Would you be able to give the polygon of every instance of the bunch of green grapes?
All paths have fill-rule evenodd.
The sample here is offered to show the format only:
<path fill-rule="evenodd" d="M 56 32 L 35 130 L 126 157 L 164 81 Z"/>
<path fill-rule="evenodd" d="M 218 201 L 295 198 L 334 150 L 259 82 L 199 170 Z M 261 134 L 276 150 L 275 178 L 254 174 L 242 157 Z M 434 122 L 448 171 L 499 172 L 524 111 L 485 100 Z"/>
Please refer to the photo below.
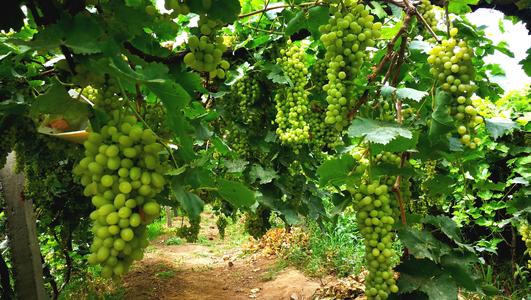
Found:
<path fill-rule="evenodd" d="M 201 15 L 199 22 L 200 37 L 195 36 L 191 36 L 188 41 L 188 45 L 191 51 L 185 55 L 184 60 L 185 64 L 195 70 L 201 72 L 208 72 L 210 80 L 216 78 L 224 79 L 226 70 L 230 67 L 229 61 L 222 59 L 222 57 L 227 48 L 223 42 L 223 37 L 219 35 L 219 28 L 224 24 L 220 21 L 210 19 L 205 15 Z"/>
<path fill-rule="evenodd" d="M 354 104 L 355 92 L 353 81 L 357 76 L 362 65 L 367 56 L 366 48 L 374 46 L 377 38 L 381 36 L 380 30 L 382 26 L 380 22 L 373 23 L 374 18 L 359 0 L 330 0 L 330 10 L 333 15 L 329 20 L 328 24 L 320 27 L 322 41 L 326 49 L 325 59 L 327 63 L 327 77 L 329 81 L 322 89 L 327 92 L 327 99 L 328 105 L 326 113 L 325 122 L 333 127 L 332 135 L 339 136 L 348 124 L 348 113 Z"/>
<path fill-rule="evenodd" d="M 395 293 L 399 291 L 394 278 L 393 263 L 397 255 L 393 248 L 394 233 L 392 228 L 396 218 L 396 211 L 394 203 L 394 197 L 390 193 L 392 186 L 387 183 L 384 177 L 370 181 L 367 180 L 359 186 L 358 190 L 353 195 L 357 212 L 357 221 L 361 233 L 364 238 L 365 248 L 365 257 L 369 273 L 365 280 L 365 292 L 368 299 L 387 299 L 390 293 Z"/>
<path fill-rule="evenodd" d="M 171 16 L 173 17 L 177 17 L 179 15 L 185 15 L 189 13 L 190 13 L 190 9 L 187 4 L 186 2 L 188 2 L 185 0 L 165 0 L 165 1 L 164 5 L 166 10 L 172 10 Z"/>
<path fill-rule="evenodd" d="M 247 76 L 244 76 L 231 86 L 229 93 L 226 97 L 223 98 L 224 105 L 227 110 L 227 113 L 231 114 L 231 118 L 237 119 L 237 120 L 246 125 L 256 123 L 260 117 L 259 112 L 254 109 L 255 103 L 261 98 L 261 92 L 259 83 L 257 77 Z"/>
<path fill-rule="evenodd" d="M 327 62 L 323 59 L 319 59 L 319 57 L 312 67 L 311 72 L 311 77 L 313 82 L 313 86 L 314 86 L 319 88 L 325 85 L 327 81 L 327 72 L 326 74 L 327 66 Z"/>
<path fill-rule="evenodd" d="M 451 94 L 454 100 L 452 104 L 451 111 L 456 124 L 456 131 L 459 135 L 462 143 L 471 149 L 475 149 L 480 141 L 478 138 L 472 138 L 475 132 L 475 127 L 483 122 L 483 118 L 478 115 L 477 111 L 472 102 L 471 96 L 477 88 L 474 82 L 474 69 L 472 63 L 473 51 L 464 40 L 459 40 L 455 38 L 458 32 L 457 28 L 450 29 L 450 38 L 442 40 L 441 44 L 431 49 L 427 62 L 431 65 L 430 73 L 435 76 L 440 87 L 445 91 Z"/>
<path fill-rule="evenodd" d="M 431 0 L 421 0 L 419 5 L 417 7 L 418 12 L 420 13 L 427 23 L 427 24 L 431 26 L 432 28 L 437 26 L 438 22 L 436 18 L 435 12 L 434 8 L 436 7 L 429 1 Z"/>
<path fill-rule="evenodd" d="M 324 112 L 327 106 L 321 104 L 316 101 L 311 101 L 310 106 L 309 113 L 307 117 L 307 121 L 310 128 L 310 143 L 314 148 L 314 152 L 320 153 L 323 148 L 328 145 L 328 146 L 333 145 L 334 140 L 332 140 L 329 134 L 329 129 L 324 120 L 325 116 Z"/>
<path fill-rule="evenodd" d="M 166 117 L 166 111 L 164 107 L 161 103 L 153 103 L 151 104 L 147 104 L 143 118 L 146 123 L 149 127 L 151 129 L 155 132 L 157 136 L 168 139 L 170 138 L 172 133 L 167 124 Z"/>
<path fill-rule="evenodd" d="M 124 107 L 124 102 L 120 98 L 115 95 L 116 91 L 115 88 L 108 87 L 101 89 L 94 88 L 94 87 L 89 85 L 82 89 L 76 90 L 80 93 L 93 103 L 95 108 L 100 109 L 104 111 L 113 111 Z"/>
<path fill-rule="evenodd" d="M 358 163 L 351 176 L 361 178 L 361 182 L 358 186 L 351 185 L 348 189 L 352 195 L 357 213 L 357 220 L 365 245 L 365 258 L 369 273 L 365 281 L 365 288 L 367 299 L 387 299 L 390 293 L 395 293 L 399 290 L 394 277 L 393 264 L 397 255 L 393 249 L 392 245 L 395 235 L 393 231 L 393 225 L 398 218 L 398 204 L 391 192 L 396 176 L 382 176 L 370 179 L 369 174 L 370 164 L 379 164 L 384 163 L 399 164 L 401 159 L 398 155 L 388 152 L 382 152 L 369 160 L 369 150 L 360 146 L 351 150 L 350 154 Z M 402 190 L 405 194 L 409 186 L 407 179 Z"/>
<path fill-rule="evenodd" d="M 280 49 L 280 56 L 276 61 L 281 67 L 284 73 L 290 80 L 292 84 L 290 86 L 278 91 L 274 98 L 276 105 L 277 113 L 275 118 L 275 122 L 278 126 L 276 131 L 282 143 L 291 145 L 295 148 L 304 143 L 308 143 L 310 138 L 309 134 L 310 128 L 306 118 L 309 112 L 308 91 L 304 90 L 308 82 L 308 71 L 305 65 L 305 50 L 290 41 L 287 41 L 288 49 Z"/>
<path fill-rule="evenodd" d="M 519 231 L 522 236 L 522 240 L 525 244 L 527 249 L 526 252 L 527 254 L 531 256 L 531 228 L 528 223 L 524 223 L 520 226 Z M 528 268 L 531 269 L 531 259 L 529 260 L 528 261 Z"/>
<path fill-rule="evenodd" d="M 227 142 L 229 147 L 234 151 L 241 157 L 247 157 L 251 154 L 252 150 L 251 151 L 252 146 L 250 145 L 249 136 L 246 130 L 241 128 L 233 122 L 228 122 L 225 126 L 224 131 L 223 129 L 222 135 Z"/>
<path fill-rule="evenodd" d="M 120 276 L 127 271 L 133 260 L 138 260 L 142 258 L 144 249 L 148 244 L 146 233 L 146 225 L 159 215 L 160 205 L 153 199 L 165 186 L 164 169 L 159 158 L 159 154 L 163 149 L 152 130 L 141 128 L 134 116 L 122 116 L 119 111 L 113 111 L 111 120 L 97 132 L 90 132 L 87 141 L 84 142 L 85 156 L 73 170 L 74 174 L 80 177 L 81 183 L 84 187 L 84 195 L 92 198 L 92 203 L 96 208 L 89 216 L 94 221 L 93 226 L 94 239 L 91 248 L 91 253 L 87 260 L 92 264 L 99 264 L 103 265 L 102 276 L 107 277 Z"/>

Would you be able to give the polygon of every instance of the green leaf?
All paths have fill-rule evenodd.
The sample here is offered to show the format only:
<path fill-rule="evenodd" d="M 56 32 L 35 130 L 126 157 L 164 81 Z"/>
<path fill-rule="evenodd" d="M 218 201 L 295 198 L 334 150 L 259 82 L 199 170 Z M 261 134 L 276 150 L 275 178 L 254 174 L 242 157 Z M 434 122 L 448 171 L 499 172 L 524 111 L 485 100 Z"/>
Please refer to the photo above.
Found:
<path fill-rule="evenodd" d="M 248 161 L 241 159 L 237 159 L 233 160 L 224 160 L 224 164 L 227 169 L 227 172 L 232 173 L 242 173 L 246 168 L 246 167 L 249 163 Z"/>
<path fill-rule="evenodd" d="M 526 53 L 527 53 L 527 57 L 519 62 L 519 64 L 521 64 L 523 69 L 528 76 L 531 76 L 531 48 L 529 48 Z"/>
<path fill-rule="evenodd" d="M 254 164 L 251 168 L 249 175 L 252 184 L 253 183 L 258 179 L 259 179 L 259 184 L 263 185 L 271 182 L 275 179 L 280 177 L 279 176 L 275 170 L 270 168 L 266 169 L 264 169 L 261 165 L 257 164 Z"/>
<path fill-rule="evenodd" d="M 329 11 L 328 7 L 322 6 L 317 6 L 311 8 L 307 10 L 302 10 L 297 13 L 288 23 L 285 32 L 286 35 L 290 36 L 302 29 L 307 29 L 312 35 L 316 39 L 320 37 L 319 26 L 323 25 L 327 23 L 329 18 Z"/>
<path fill-rule="evenodd" d="M 451 239 L 458 242 L 463 242 L 459 234 L 459 230 L 456 223 L 452 219 L 448 217 L 443 215 L 435 216 L 430 215 L 423 218 L 422 222 L 430 224 L 438 228 Z"/>
<path fill-rule="evenodd" d="M 185 191 L 181 185 L 177 184 L 172 184 L 172 193 L 174 197 L 175 197 L 182 207 L 186 212 L 190 218 L 198 218 L 203 210 L 204 206 L 204 201 L 199 197 L 195 194 Z"/>
<path fill-rule="evenodd" d="M 451 105 L 451 96 L 447 93 L 440 90 L 437 90 L 435 97 L 435 105 L 434 110 L 432 114 L 432 120 L 428 136 L 431 144 L 435 146 L 440 145 L 445 147 L 443 148 L 447 148 L 448 140 L 446 134 L 454 128 L 454 122 L 453 118 L 449 115 L 448 109 Z"/>
<path fill-rule="evenodd" d="M 428 93 L 424 91 L 419 91 L 415 89 L 409 88 L 397 88 L 396 93 L 397 97 L 401 99 L 410 99 L 419 102 L 425 97 L 429 94 Z"/>
<path fill-rule="evenodd" d="M 256 202 L 255 197 L 255 193 L 242 183 L 227 180 L 223 179 L 218 179 L 218 191 L 219 195 L 230 203 L 234 206 L 238 208 L 244 208 L 252 206 Z"/>
<path fill-rule="evenodd" d="M 470 267 L 470 263 L 478 260 L 474 258 L 470 259 L 469 257 L 459 257 L 459 253 L 454 251 L 451 255 L 446 255 L 442 258 L 441 263 L 445 271 L 447 271 L 452 277 L 459 286 L 471 291 L 475 291 L 478 287 L 476 283 L 475 278 L 471 275 L 469 271 Z"/>
<path fill-rule="evenodd" d="M 449 193 L 449 191 L 453 191 L 450 187 L 454 184 L 455 184 L 455 180 L 451 177 L 446 175 L 440 174 L 436 174 L 433 179 L 428 179 L 425 183 L 428 189 L 430 195 L 436 197 L 436 196 L 445 195 Z"/>
<path fill-rule="evenodd" d="M 344 182 L 350 175 L 350 173 L 356 165 L 357 163 L 355 159 L 349 155 L 345 155 L 339 158 L 334 158 L 326 161 L 317 169 L 317 173 L 319 177 L 320 183 L 321 185 L 332 184 L 338 185 Z"/>
<path fill-rule="evenodd" d="M 430 261 L 425 259 L 420 260 L 418 259 L 410 258 L 399 265 L 396 269 L 401 274 L 398 283 L 401 294 L 414 292 L 415 291 L 420 291 L 426 294 L 430 300 L 454 300 L 458 298 L 456 284 L 452 277 L 448 273 L 441 270 L 437 265 Z"/>
<path fill-rule="evenodd" d="M 192 12 L 200 14 L 205 14 L 209 16 L 209 18 L 216 19 L 226 23 L 231 23 L 237 19 L 239 14 L 241 10 L 240 1 L 238 0 L 212 0 L 209 8 L 205 8 L 203 5 L 204 1 L 188 1 L 187 4 L 190 8 Z"/>
<path fill-rule="evenodd" d="M 380 144 L 371 144 L 371 152 L 378 153 L 383 151 L 392 152 L 402 152 L 415 149 L 418 143 L 419 133 L 415 131 L 413 134 L 413 138 L 409 139 L 401 136 L 397 137 L 387 144 L 384 145 Z"/>
<path fill-rule="evenodd" d="M 37 115 L 40 114 L 51 114 L 63 116 L 67 121 L 71 121 L 83 119 L 88 119 L 89 107 L 87 103 L 76 100 L 71 97 L 60 83 L 54 82 L 49 90 L 45 93 L 37 97 L 31 106 L 30 110 L 31 114 Z"/>
<path fill-rule="evenodd" d="M 485 119 L 485 121 L 486 127 L 491 136 L 495 140 L 511 131 L 512 130 L 518 127 L 516 123 L 510 119 L 506 118 L 498 117 L 492 117 L 494 118 L 489 118 Z"/>
<path fill-rule="evenodd" d="M 450 252 L 450 248 L 445 244 L 435 238 L 429 231 L 425 230 L 420 230 L 413 228 L 402 227 L 398 231 L 398 235 L 400 239 L 403 243 L 405 247 L 409 249 L 410 253 L 414 255 L 417 259 L 427 258 L 433 261 L 438 262 L 442 256 Z"/>
<path fill-rule="evenodd" d="M 376 121 L 362 118 L 358 118 L 353 121 L 348 130 L 349 137 L 365 137 L 366 140 L 370 142 L 382 144 L 387 144 L 396 138 L 400 136 L 407 139 L 412 139 L 413 136 L 410 130 L 401 127 L 395 123 L 391 123 Z"/>
<path fill-rule="evenodd" d="M 471 5 L 477 5 L 479 1 L 480 0 L 450 0 L 448 6 L 448 11 L 451 13 L 460 14 L 464 14 L 472 11 L 472 9 L 468 6 Z"/>

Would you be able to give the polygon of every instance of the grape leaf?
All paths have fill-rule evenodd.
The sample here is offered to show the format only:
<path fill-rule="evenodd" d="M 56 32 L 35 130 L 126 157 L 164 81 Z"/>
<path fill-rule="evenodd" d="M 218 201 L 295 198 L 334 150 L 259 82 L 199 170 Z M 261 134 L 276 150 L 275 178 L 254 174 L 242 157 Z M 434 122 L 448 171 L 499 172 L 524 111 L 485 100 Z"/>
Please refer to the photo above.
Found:
<path fill-rule="evenodd" d="M 275 179 L 280 177 L 274 169 L 266 168 L 265 170 L 261 165 L 257 164 L 254 164 L 251 168 L 250 173 L 249 171 L 249 176 L 251 180 L 251 183 L 254 183 L 258 178 L 259 180 L 259 184 L 263 185 L 269 183 Z"/>
<path fill-rule="evenodd" d="M 172 190 L 172 194 L 177 200 L 182 207 L 187 213 L 190 218 L 198 218 L 203 210 L 205 204 L 203 200 L 195 194 L 185 191 L 180 183 L 176 180 L 171 184 Z"/>
<path fill-rule="evenodd" d="M 523 69 L 528 76 L 531 76 L 531 48 L 529 48 L 526 53 L 527 53 L 527 57 L 520 61 L 519 64 L 521 64 Z"/>
<path fill-rule="evenodd" d="M 469 5 L 477 5 L 479 1 L 480 0 L 450 0 L 448 4 L 448 11 L 449 13 L 462 14 L 467 13 L 472 11 L 472 10 Z"/>
<path fill-rule="evenodd" d="M 248 161 L 241 159 L 236 159 L 232 160 L 225 160 L 223 161 L 224 165 L 227 169 L 227 172 L 232 173 L 240 173 L 244 171 L 249 163 Z"/>
<path fill-rule="evenodd" d="M 317 6 L 311 8 L 307 10 L 302 10 L 297 13 L 288 23 L 285 32 L 286 35 L 290 36 L 302 29 L 308 29 L 314 38 L 317 39 L 320 37 L 319 26 L 323 25 L 327 23 L 329 18 L 329 11 L 327 7 L 323 6 Z"/>
<path fill-rule="evenodd" d="M 424 91 L 419 91 L 415 89 L 409 88 L 397 88 L 396 93 L 397 97 L 401 99 L 410 99 L 419 102 L 425 97 L 429 94 L 428 93 Z"/>
<path fill-rule="evenodd" d="M 256 202 L 255 197 L 255 193 L 242 183 L 227 180 L 223 179 L 218 179 L 218 191 L 219 195 L 233 205 L 238 208 L 243 208 L 252 206 Z"/>
<path fill-rule="evenodd" d="M 453 118 L 449 115 L 448 108 L 451 102 L 451 96 L 447 93 L 440 90 L 437 90 L 435 97 L 435 105 L 434 110 L 432 114 L 432 120 L 430 128 L 428 137 L 431 144 L 435 146 L 439 145 L 443 148 L 447 148 L 448 144 L 448 140 L 446 135 L 453 127 Z"/>
<path fill-rule="evenodd" d="M 448 246 L 437 239 L 427 230 L 420 230 L 413 228 L 402 227 L 398 231 L 398 235 L 400 239 L 403 243 L 405 247 L 409 249 L 410 253 L 414 255 L 418 259 L 427 258 L 433 261 L 438 262 L 443 255 L 450 253 L 450 249 Z"/>
<path fill-rule="evenodd" d="M 209 8 L 207 10 L 203 5 L 204 1 L 188 1 L 187 4 L 192 12 L 200 14 L 206 14 L 209 18 L 216 19 L 226 23 L 231 23 L 237 19 L 241 9 L 240 0 L 212 0 Z"/>
<path fill-rule="evenodd" d="M 356 165 L 356 160 L 349 155 L 345 155 L 339 158 L 334 158 L 326 161 L 317 169 L 317 173 L 320 179 L 320 184 L 324 185 L 329 184 L 340 184 L 344 182 L 351 172 Z"/>
<path fill-rule="evenodd" d="M 68 121 L 84 119 L 88 118 L 89 106 L 87 103 L 76 100 L 71 97 L 60 83 L 55 82 L 47 92 L 37 97 L 31 106 L 30 111 L 33 115 L 44 114 L 52 114 L 61 115 Z"/>
<path fill-rule="evenodd" d="M 398 281 L 398 284 L 401 294 L 410 293 L 416 291 L 420 291 L 426 294 L 430 300 L 452 300 L 457 299 L 457 287 L 455 282 L 450 275 L 433 262 L 426 259 L 420 259 L 410 258 L 399 265 L 396 269 L 401 275 Z"/>
<path fill-rule="evenodd" d="M 430 215 L 423 218 L 422 223 L 428 223 L 438 228 L 450 238 L 455 241 L 462 242 L 462 240 L 459 234 L 459 230 L 456 223 L 452 219 L 448 217 L 443 215 L 435 216 Z"/>
<path fill-rule="evenodd" d="M 485 121 L 486 127 L 491 136 L 495 140 L 511 131 L 512 129 L 517 128 L 517 124 L 513 121 L 510 119 L 499 117 L 492 117 L 494 118 L 489 118 L 485 119 Z"/>
<path fill-rule="evenodd" d="M 405 128 L 401 127 L 396 123 L 391 123 L 376 121 L 368 119 L 362 118 L 356 118 L 352 123 L 348 129 L 348 135 L 351 137 L 365 137 L 366 140 L 370 142 L 382 144 L 387 144 L 396 138 L 400 136 L 407 139 L 412 139 L 413 137 L 412 132 Z"/>

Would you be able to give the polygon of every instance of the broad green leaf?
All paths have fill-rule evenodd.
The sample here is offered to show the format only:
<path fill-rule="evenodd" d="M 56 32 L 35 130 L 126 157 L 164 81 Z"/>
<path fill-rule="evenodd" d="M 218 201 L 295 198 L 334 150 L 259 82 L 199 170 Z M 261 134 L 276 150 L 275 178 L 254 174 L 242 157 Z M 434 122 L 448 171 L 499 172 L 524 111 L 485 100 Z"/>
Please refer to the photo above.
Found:
<path fill-rule="evenodd" d="M 172 184 L 172 193 L 182 207 L 187 213 L 189 217 L 194 219 L 198 218 L 203 210 L 204 206 L 204 201 L 199 197 L 195 194 L 185 191 L 181 185 L 177 184 Z"/>
<path fill-rule="evenodd" d="M 241 159 L 236 159 L 232 160 L 224 160 L 223 162 L 226 168 L 227 168 L 227 172 L 232 173 L 242 173 L 246 168 L 249 163 L 248 161 Z"/>
<path fill-rule="evenodd" d="M 470 272 L 471 268 L 470 269 L 471 263 L 477 262 L 477 259 L 475 257 L 471 257 L 463 256 L 458 252 L 454 251 L 451 255 L 446 255 L 442 258 L 441 263 L 444 270 L 448 272 L 459 286 L 464 288 L 470 291 L 475 291 L 478 287 L 476 281 L 474 277 Z"/>
<path fill-rule="evenodd" d="M 365 140 L 375 143 L 383 144 L 387 144 L 396 138 L 400 136 L 407 139 L 413 139 L 412 131 L 402 127 L 395 123 L 390 123 L 361 118 L 356 118 L 352 123 L 348 129 L 348 135 L 351 137 L 365 137 Z"/>
<path fill-rule="evenodd" d="M 471 7 L 470 9 L 469 5 L 477 5 L 479 1 L 480 0 L 450 0 L 448 6 L 448 11 L 451 13 L 458 14 L 462 14 L 466 13 L 471 12 Z"/>
<path fill-rule="evenodd" d="M 242 183 L 223 179 L 218 179 L 218 192 L 222 198 L 223 198 L 233 205 L 238 208 L 246 208 L 252 206 L 255 202 L 255 193 Z"/>
<path fill-rule="evenodd" d="M 453 118 L 449 115 L 448 108 L 451 102 L 451 96 L 447 93 L 440 90 L 437 90 L 435 97 L 434 110 L 432 114 L 432 120 L 429 132 L 429 139 L 432 145 L 436 146 L 439 145 L 444 146 L 445 149 L 448 144 L 448 140 L 445 134 L 454 128 L 454 122 Z"/>
<path fill-rule="evenodd" d="M 463 242 L 459 234 L 459 230 L 456 223 L 450 218 L 446 216 L 442 215 L 434 216 L 430 215 L 423 218 L 423 223 L 427 223 L 432 225 L 438 228 L 451 239 L 458 242 Z"/>
<path fill-rule="evenodd" d="M 494 118 L 489 118 L 485 119 L 485 121 L 486 127 L 492 138 L 496 140 L 497 139 L 502 136 L 508 133 L 512 130 L 518 127 L 516 123 L 510 119 L 499 117 L 492 117 Z"/>
<path fill-rule="evenodd" d="M 209 18 L 216 19 L 226 23 L 231 23 L 236 20 L 241 10 L 240 1 L 238 0 L 212 0 L 210 7 L 206 8 L 202 5 L 207 1 L 190 1 L 186 3 L 190 8 L 192 12 L 200 14 L 208 14 Z"/>
<path fill-rule="evenodd" d="M 526 74 L 531 77 L 531 49 L 530 47 L 527 51 L 527 57 L 520 61 L 519 64 L 523 66 L 522 67 Z"/>
<path fill-rule="evenodd" d="M 324 185 L 329 184 L 341 184 L 349 177 L 351 172 L 357 163 L 355 159 L 349 155 L 345 155 L 338 158 L 334 158 L 326 161 L 317 169 L 317 173 L 319 177 L 320 184 Z"/>
<path fill-rule="evenodd" d="M 285 32 L 286 35 L 290 36 L 302 29 L 307 29 L 312 35 L 316 39 L 320 37 L 319 26 L 323 25 L 327 23 L 329 18 L 329 12 L 328 7 L 322 6 L 317 6 L 311 8 L 307 10 L 302 10 L 297 13 L 288 23 Z"/>
<path fill-rule="evenodd" d="M 433 262 L 425 259 L 418 259 L 410 258 L 399 265 L 396 269 L 400 274 L 398 284 L 401 294 L 407 293 L 411 293 L 415 291 L 420 291 L 426 294 L 430 300 L 453 300 L 457 299 L 457 287 L 455 282 L 452 277 Z"/>
<path fill-rule="evenodd" d="M 424 91 L 419 91 L 415 89 L 409 88 L 397 88 L 396 93 L 397 97 L 401 99 L 410 99 L 419 102 L 425 97 L 429 94 L 428 93 Z"/>
<path fill-rule="evenodd" d="M 392 152 L 402 152 L 416 149 L 417 144 L 419 136 L 418 132 L 413 132 L 413 138 L 409 139 L 401 136 L 397 137 L 387 144 L 384 145 L 380 144 L 371 144 L 371 153 L 378 153 L 383 151 Z"/>
<path fill-rule="evenodd" d="M 31 106 L 31 113 L 36 115 L 39 114 L 50 114 L 63 116 L 70 123 L 78 123 L 80 120 L 88 118 L 89 108 L 88 104 L 72 98 L 61 84 L 56 82 L 51 87 L 47 92 L 37 97 Z"/>
<path fill-rule="evenodd" d="M 441 174 L 436 174 L 434 178 L 430 179 L 427 180 L 425 184 L 427 185 L 428 191 L 430 195 L 435 197 L 437 196 L 449 194 L 450 191 L 452 191 L 451 186 L 456 183 L 454 179 L 450 176 L 445 175 Z"/>
<path fill-rule="evenodd" d="M 450 248 L 445 244 L 435 238 L 429 231 L 425 230 L 420 230 L 413 228 L 409 228 L 403 227 L 398 230 L 398 235 L 405 247 L 409 249 L 410 253 L 419 259 L 426 258 L 438 262 L 442 256 L 450 252 Z"/>
<path fill-rule="evenodd" d="M 252 183 L 253 183 L 257 180 L 259 180 L 259 184 L 265 184 L 269 183 L 275 179 L 280 177 L 274 169 L 268 168 L 264 169 L 261 165 L 257 164 L 254 164 L 251 168 L 249 175 L 251 182 Z"/>

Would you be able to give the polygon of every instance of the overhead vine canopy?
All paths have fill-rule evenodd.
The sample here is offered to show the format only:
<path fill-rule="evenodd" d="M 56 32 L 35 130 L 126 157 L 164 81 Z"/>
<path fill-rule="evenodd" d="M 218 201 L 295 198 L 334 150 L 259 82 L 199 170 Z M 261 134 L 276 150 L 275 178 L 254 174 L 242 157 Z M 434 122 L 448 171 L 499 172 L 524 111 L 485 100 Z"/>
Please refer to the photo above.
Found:
<path fill-rule="evenodd" d="M 244 210 L 255 216 L 247 228 L 263 234 L 270 212 L 277 212 L 289 227 L 308 219 L 323 222 L 344 211 L 355 211 L 360 234 L 364 237 L 366 269 L 365 292 L 369 300 L 425 294 L 430 299 L 457 299 L 458 288 L 485 295 L 496 293 L 493 287 L 475 277 L 472 266 L 479 264 L 486 237 L 470 235 L 472 224 L 504 237 L 506 228 L 518 228 L 529 248 L 529 132 L 530 111 L 529 90 L 504 96 L 504 90 L 491 80 L 493 75 L 503 75 L 503 65 L 485 63 L 485 57 L 495 53 L 515 58 L 509 43 L 495 43 L 466 17 L 467 13 L 496 1 L 396 1 L 326 0 L 320 1 L 170 0 L 160 1 L 130 0 L 102 1 L 38 0 L 6 1 L 0 20 L 0 163 L 13 148 L 28 177 L 27 192 L 49 216 L 45 224 L 58 225 L 75 214 L 81 224 L 91 224 L 91 230 L 83 226 L 70 228 L 86 233 L 82 239 L 91 241 L 90 249 L 81 250 L 90 264 L 101 265 L 103 277 L 121 277 L 147 246 L 146 226 L 160 214 L 160 205 L 180 207 L 197 227 L 205 203 L 214 205 L 224 216 Z M 75 201 L 57 202 L 49 186 L 41 182 L 54 176 L 56 181 L 69 179 L 69 197 L 88 205 L 78 206 Z M 520 17 L 529 25 L 529 1 L 501 5 L 516 24 Z M 519 64 L 531 76 L 531 51 Z M 404 247 L 404 254 L 397 252 L 397 240 Z M 83 147 L 59 139 L 83 143 Z M 56 171 L 69 174 L 57 177 Z"/>

